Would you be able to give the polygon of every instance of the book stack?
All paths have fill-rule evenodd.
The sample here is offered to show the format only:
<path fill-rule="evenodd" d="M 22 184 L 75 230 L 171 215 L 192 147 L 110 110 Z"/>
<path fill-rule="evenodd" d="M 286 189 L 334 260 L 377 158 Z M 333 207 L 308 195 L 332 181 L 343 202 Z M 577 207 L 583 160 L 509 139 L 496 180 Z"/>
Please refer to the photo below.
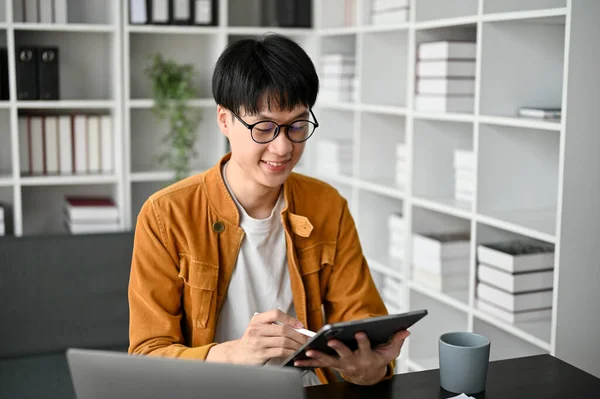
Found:
<path fill-rule="evenodd" d="M 464 201 L 473 202 L 475 197 L 475 171 L 476 165 L 475 154 L 473 151 L 461 150 L 455 150 L 454 155 L 455 197 L 457 200 Z"/>
<path fill-rule="evenodd" d="M 111 197 L 83 197 L 65 196 L 64 208 L 65 218 L 64 223 L 67 231 L 73 234 L 80 234 L 103 233 L 117 232 L 120 230 L 119 221 L 118 209 Z"/>
<path fill-rule="evenodd" d="M 417 76 L 415 104 L 415 109 L 421 111 L 454 112 L 472 113 L 474 109 L 476 43 L 472 42 L 442 41 L 421 43 L 418 47 L 418 59 L 416 71 Z"/>
<path fill-rule="evenodd" d="M 406 187 L 408 182 L 408 149 L 405 143 L 396 143 L 396 167 L 395 182 L 398 187 Z"/>
<path fill-rule="evenodd" d="M 561 108 L 550 108 L 528 107 L 521 107 L 518 111 L 519 116 L 523 117 L 556 121 L 560 121 L 561 117 Z"/>
<path fill-rule="evenodd" d="M 340 53 L 324 54 L 322 60 L 323 73 L 321 77 L 319 94 L 322 101 L 329 102 L 338 102 L 357 101 L 358 89 L 359 86 L 358 81 L 355 77 L 355 59 L 354 55 Z"/>
<path fill-rule="evenodd" d="M 217 25 L 217 0 L 129 0 L 129 15 L 131 24 L 183 25 Z"/>
<path fill-rule="evenodd" d="M 14 20 L 16 21 L 30 23 L 42 23 L 46 24 L 55 23 L 67 24 L 67 0 L 15 0 L 13 4 Z"/>
<path fill-rule="evenodd" d="M 393 212 L 388 217 L 389 241 L 388 256 L 394 261 L 404 262 L 405 258 L 405 252 L 406 234 L 405 221 L 402 212 Z"/>
<path fill-rule="evenodd" d="M 4 213 L 4 209 L 1 205 L 0 207 L 0 236 L 4 236 L 5 234 L 5 224 Z"/>
<path fill-rule="evenodd" d="M 413 246 L 412 263 L 413 280 L 439 292 L 454 292 L 468 290 L 468 281 L 470 236 L 469 232 L 461 232 L 422 234 L 413 234 Z"/>
<path fill-rule="evenodd" d="M 105 174 L 112 173 L 114 169 L 113 132 L 112 116 L 108 115 L 77 115 L 22 116 L 18 118 L 20 141 L 20 162 L 22 175 L 60 175 L 83 174 Z"/>
<path fill-rule="evenodd" d="M 385 276 L 383 282 L 383 286 L 381 292 L 381 296 L 383 301 L 389 314 L 393 314 L 402 313 L 404 296 L 404 287 L 402 283 L 398 280 L 389 276 Z"/>
<path fill-rule="evenodd" d="M 347 140 L 322 138 L 317 141 L 316 158 L 317 156 L 317 169 L 318 173 L 326 175 L 352 175 L 353 151 L 352 139 Z"/>
<path fill-rule="evenodd" d="M 554 272 L 554 249 L 551 245 L 522 240 L 514 240 L 505 242 L 478 245 L 477 250 L 478 262 L 476 299 L 476 307 L 481 310 L 512 324 L 523 322 L 547 319 L 551 317 L 552 307 Z"/>
<path fill-rule="evenodd" d="M 398 24 L 409 21 L 409 0 L 371 0 L 371 12 L 370 17 L 372 25 L 381 25 Z"/>

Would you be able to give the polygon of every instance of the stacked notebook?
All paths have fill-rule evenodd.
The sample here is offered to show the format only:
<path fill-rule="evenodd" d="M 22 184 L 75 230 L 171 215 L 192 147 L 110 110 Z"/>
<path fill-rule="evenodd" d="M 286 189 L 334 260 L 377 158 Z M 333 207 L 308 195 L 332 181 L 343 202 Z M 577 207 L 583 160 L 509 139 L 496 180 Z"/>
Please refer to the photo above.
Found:
<path fill-rule="evenodd" d="M 413 280 L 437 291 L 447 293 L 468 290 L 469 255 L 470 251 L 470 233 L 461 231 L 449 233 L 413 234 L 412 273 Z"/>
<path fill-rule="evenodd" d="M 319 100 L 327 102 L 341 102 L 356 101 L 359 87 L 358 79 L 355 78 L 355 58 L 353 54 L 335 53 L 322 55 L 322 74 L 320 79 Z"/>
<path fill-rule="evenodd" d="M 405 222 L 402 212 L 395 212 L 388 215 L 388 221 L 389 241 L 388 254 L 394 264 L 398 263 L 402 264 L 405 260 L 406 233 Z"/>
<path fill-rule="evenodd" d="M 317 172 L 326 175 L 352 175 L 353 153 L 353 145 L 351 139 L 347 140 L 337 139 L 320 138 L 316 143 Z"/>
<path fill-rule="evenodd" d="M 65 196 L 64 211 L 65 216 L 64 225 L 71 234 L 80 234 L 103 233 L 117 232 L 120 230 L 118 209 L 111 197 L 83 197 Z"/>
<path fill-rule="evenodd" d="M 474 109 L 475 75 L 476 67 L 476 44 L 472 42 L 446 41 L 420 43 L 418 47 L 418 60 L 416 68 L 417 81 L 416 86 L 415 109 L 419 111 L 430 111 L 472 113 Z"/>
<path fill-rule="evenodd" d="M 476 306 L 481 310 L 508 322 L 513 323 L 532 321 L 550 318 L 552 311 L 554 271 L 554 249 L 552 245 L 520 240 L 513 240 L 505 242 L 479 245 L 477 249 L 478 263 L 477 277 L 478 281 L 476 292 L 477 296 Z"/>
<path fill-rule="evenodd" d="M 390 25 L 403 23 L 409 21 L 409 7 L 410 3 L 409 0 L 371 0 L 370 21 L 372 25 Z"/>
<path fill-rule="evenodd" d="M 454 155 L 455 196 L 455 198 L 460 201 L 474 202 L 475 197 L 475 175 L 476 163 L 475 154 L 473 151 L 461 150 L 455 150 Z"/>

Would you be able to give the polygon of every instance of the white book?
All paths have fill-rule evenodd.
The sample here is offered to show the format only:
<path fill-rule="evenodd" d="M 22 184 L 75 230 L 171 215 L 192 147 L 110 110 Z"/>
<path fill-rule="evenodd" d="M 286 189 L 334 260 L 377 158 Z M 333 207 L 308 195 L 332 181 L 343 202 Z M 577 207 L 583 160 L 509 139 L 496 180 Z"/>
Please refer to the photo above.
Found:
<path fill-rule="evenodd" d="M 468 271 L 457 273 L 442 275 L 437 274 L 430 271 L 419 268 L 414 268 L 412 277 L 414 281 L 429 287 L 437 291 L 443 292 L 464 290 L 468 288 L 469 280 L 469 276 Z"/>
<path fill-rule="evenodd" d="M 475 191 L 475 185 L 474 181 L 470 180 L 464 180 L 456 179 L 455 182 L 455 192 L 474 193 Z"/>
<path fill-rule="evenodd" d="M 388 228 L 392 231 L 401 232 L 405 232 L 406 228 L 405 224 L 405 220 L 402 213 L 400 212 L 393 212 L 388 215 Z"/>
<path fill-rule="evenodd" d="M 53 0 L 54 4 L 54 22 L 58 24 L 64 24 L 68 23 L 67 10 L 67 0 Z"/>
<path fill-rule="evenodd" d="M 514 273 L 549 269 L 553 268 L 555 262 L 554 257 L 554 250 L 553 245 L 537 243 L 521 240 L 513 240 L 511 241 L 478 245 L 477 252 L 478 262 L 492 266 L 506 271 L 510 273 Z"/>
<path fill-rule="evenodd" d="M 31 172 L 30 168 L 29 147 L 29 118 L 22 116 L 18 118 L 19 144 L 19 157 L 20 171 L 21 175 L 29 175 Z"/>
<path fill-rule="evenodd" d="M 442 233 L 418 234 L 413 234 L 413 255 L 423 255 L 428 258 L 438 259 L 449 258 L 461 258 L 468 257 L 470 252 L 470 234 L 467 232 L 462 232 Z"/>
<path fill-rule="evenodd" d="M 418 61 L 416 73 L 418 77 L 435 77 L 439 78 L 454 77 L 463 77 L 474 78 L 475 74 L 475 61 L 460 61 L 454 60 L 432 61 L 426 60 L 428 61 Z"/>
<path fill-rule="evenodd" d="M 98 197 L 66 197 L 64 203 L 64 211 L 68 221 L 75 223 L 92 224 L 97 223 L 99 224 L 114 223 L 118 222 L 118 208 L 110 198 Z"/>
<path fill-rule="evenodd" d="M 100 173 L 100 120 L 97 115 L 89 115 L 87 118 L 87 143 L 88 165 L 88 169 L 89 173 Z"/>
<path fill-rule="evenodd" d="M 459 201 L 466 202 L 472 202 L 475 200 L 475 196 L 473 192 L 469 192 L 455 191 L 455 199 Z"/>
<path fill-rule="evenodd" d="M 371 25 L 389 25 L 400 24 L 408 21 L 409 17 L 409 8 L 402 8 L 400 9 L 396 9 L 379 12 L 375 12 L 371 13 L 370 19 Z"/>
<path fill-rule="evenodd" d="M 542 271 L 521 273 L 512 274 L 480 263 L 478 266 L 477 276 L 480 281 L 501 289 L 510 293 L 518 293 L 535 291 L 553 289 L 553 284 L 554 274 L 553 270 Z"/>
<path fill-rule="evenodd" d="M 459 181 L 472 182 L 474 185 L 476 180 L 476 175 L 475 170 L 465 168 L 461 168 L 459 169 L 455 169 L 454 175 L 456 180 Z"/>
<path fill-rule="evenodd" d="M 61 175 L 69 175 L 73 173 L 73 148 L 71 124 L 71 116 L 67 115 L 63 115 L 58 118 L 59 153 L 59 170 Z"/>
<path fill-rule="evenodd" d="M 501 290 L 484 283 L 477 283 L 477 297 L 480 299 L 506 310 L 513 312 L 532 310 L 536 310 L 550 308 L 552 304 L 553 291 L 551 290 L 514 294 L 512 294 Z"/>
<path fill-rule="evenodd" d="M 476 167 L 476 157 L 474 151 L 469 150 L 455 149 L 454 152 L 454 160 L 453 165 L 455 169 L 465 169 L 469 170 L 474 171 Z"/>
<path fill-rule="evenodd" d="M 211 0 L 195 0 L 195 13 L 194 20 L 196 24 L 206 24 L 211 23 L 212 17 L 212 5 Z"/>
<path fill-rule="evenodd" d="M 411 5 L 409 0 L 371 0 L 371 11 L 375 11 L 373 12 L 402 8 L 407 8 Z"/>
<path fill-rule="evenodd" d="M 152 2 L 151 13 L 152 11 L 151 23 L 169 23 L 169 0 L 151 0 Z"/>
<path fill-rule="evenodd" d="M 49 24 L 53 23 L 53 4 L 52 0 L 38 0 L 39 23 Z"/>
<path fill-rule="evenodd" d="M 74 223 L 67 221 L 66 224 L 69 232 L 74 235 L 81 234 L 109 233 L 120 232 L 120 227 L 119 223 Z"/>
<path fill-rule="evenodd" d="M 474 97 L 470 96 L 436 96 L 419 94 L 415 96 L 415 110 L 420 111 L 446 112 L 469 113 L 474 112 Z"/>
<path fill-rule="evenodd" d="M 389 246 L 388 249 L 388 256 L 393 259 L 395 260 L 404 261 L 406 257 L 406 252 L 404 248 L 403 247 L 393 246 Z"/>
<path fill-rule="evenodd" d="M 561 115 L 561 108 L 542 108 L 524 107 L 520 107 L 518 113 L 519 115 L 525 117 L 529 117 L 543 119 L 560 119 Z"/>
<path fill-rule="evenodd" d="M 176 20 L 189 20 L 191 16 L 191 12 L 190 7 L 191 4 L 189 0 L 173 0 L 173 18 Z"/>
<path fill-rule="evenodd" d="M 327 64 L 323 65 L 322 70 L 322 77 L 333 76 L 355 76 L 355 66 L 352 62 L 352 64 Z"/>
<path fill-rule="evenodd" d="M 39 21 L 38 4 L 38 0 L 22 0 L 23 8 L 24 22 L 31 23 L 38 23 Z"/>
<path fill-rule="evenodd" d="M 58 174 L 59 170 L 59 154 L 58 119 L 54 116 L 44 116 L 45 149 L 46 169 L 46 174 Z"/>
<path fill-rule="evenodd" d="M 408 154 L 408 148 L 406 144 L 406 143 L 401 142 L 403 143 L 397 143 L 396 146 L 396 158 L 399 159 L 406 159 Z"/>
<path fill-rule="evenodd" d="M 550 319 L 552 315 L 552 308 L 543 309 L 519 312 L 510 312 L 479 299 L 475 299 L 476 308 L 497 318 L 512 324 Z"/>
<path fill-rule="evenodd" d="M 74 142 L 74 164 L 75 166 L 74 171 L 78 174 L 84 174 L 88 173 L 87 136 L 87 115 L 73 115 L 73 131 L 72 135 Z"/>
<path fill-rule="evenodd" d="M 470 59 L 472 60 L 476 58 L 476 42 L 456 41 L 437 41 L 435 42 L 428 42 L 420 43 L 418 47 L 418 59 L 427 60 L 443 60 L 454 59 L 465 60 Z"/>
<path fill-rule="evenodd" d="M 355 55 L 352 53 L 329 53 L 327 54 L 323 54 L 321 57 L 323 64 L 332 65 L 345 64 L 350 63 L 354 64 L 356 59 Z"/>
<path fill-rule="evenodd" d="M 135 24 L 143 24 L 147 23 L 147 11 L 146 0 L 129 0 L 130 23 Z"/>
<path fill-rule="evenodd" d="M 3 221 L 1 222 L 0 223 L 0 236 L 4 236 L 5 234 L 5 225 Z"/>
<path fill-rule="evenodd" d="M 42 117 L 30 117 L 30 125 L 29 136 L 31 151 L 30 150 L 31 162 L 31 174 L 43 174 L 45 170 L 44 154 L 43 121 Z"/>
<path fill-rule="evenodd" d="M 420 269 L 438 275 L 448 275 L 460 273 L 467 273 L 469 269 L 469 258 L 467 257 L 454 258 L 436 259 L 419 254 L 415 255 L 413 252 L 412 266 L 416 269 Z"/>
<path fill-rule="evenodd" d="M 417 79 L 417 85 L 416 92 L 420 94 L 449 95 L 474 95 L 475 91 L 475 79 L 444 79 L 432 78 L 430 79 Z"/>
<path fill-rule="evenodd" d="M 113 135 L 113 121 L 111 115 L 104 115 L 100 117 L 100 121 L 101 161 L 101 172 L 107 174 L 114 172 L 114 158 Z"/>

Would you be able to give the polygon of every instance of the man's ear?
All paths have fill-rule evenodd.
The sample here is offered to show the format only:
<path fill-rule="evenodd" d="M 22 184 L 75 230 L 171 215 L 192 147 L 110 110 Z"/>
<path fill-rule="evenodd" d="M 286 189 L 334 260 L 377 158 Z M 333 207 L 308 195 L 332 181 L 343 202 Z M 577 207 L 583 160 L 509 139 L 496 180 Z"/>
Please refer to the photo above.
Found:
<path fill-rule="evenodd" d="M 229 111 L 224 107 L 220 105 L 217 105 L 217 123 L 221 131 L 225 136 L 229 138 L 229 131 L 231 124 L 231 123 L 229 119 Z"/>

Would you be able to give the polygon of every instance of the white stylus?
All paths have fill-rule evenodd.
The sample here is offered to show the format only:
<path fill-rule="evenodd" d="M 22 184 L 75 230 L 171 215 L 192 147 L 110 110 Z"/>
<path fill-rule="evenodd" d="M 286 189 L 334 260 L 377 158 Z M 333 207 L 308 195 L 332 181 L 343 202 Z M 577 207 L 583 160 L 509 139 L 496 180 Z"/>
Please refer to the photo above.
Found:
<path fill-rule="evenodd" d="M 316 333 L 312 331 L 305 329 L 301 328 L 297 329 L 294 328 L 294 330 L 300 333 L 309 337 L 312 337 L 316 335 Z M 287 325 L 279 321 L 276 321 L 272 324 L 283 325 Z M 255 316 L 260 313 L 254 313 L 254 317 Z"/>

